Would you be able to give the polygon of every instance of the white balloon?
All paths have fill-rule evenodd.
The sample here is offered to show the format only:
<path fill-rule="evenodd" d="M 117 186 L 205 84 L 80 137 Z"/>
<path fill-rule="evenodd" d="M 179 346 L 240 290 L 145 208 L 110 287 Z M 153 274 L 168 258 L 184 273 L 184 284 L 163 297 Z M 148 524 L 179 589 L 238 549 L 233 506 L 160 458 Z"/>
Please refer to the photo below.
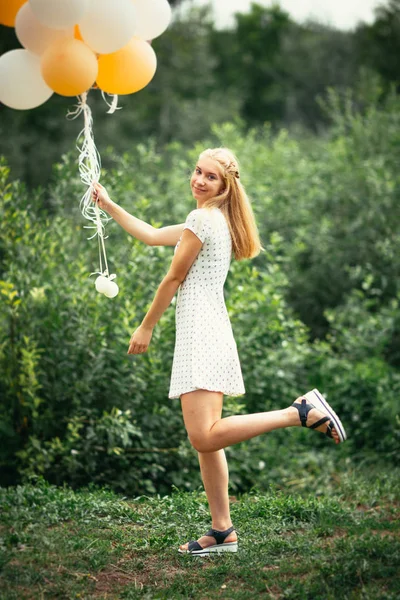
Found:
<path fill-rule="evenodd" d="M 89 5 L 89 0 L 28 0 L 33 12 L 39 21 L 45 26 L 56 29 L 64 29 L 75 26 L 84 15 Z"/>
<path fill-rule="evenodd" d="M 30 3 L 26 2 L 17 13 L 15 24 L 15 30 L 17 37 L 22 45 L 31 52 L 37 55 L 41 55 L 51 43 L 64 37 L 68 37 L 73 38 L 74 34 L 74 28 L 60 30 L 58 29 L 52 29 L 42 24 L 37 18 L 33 12 Z"/>
<path fill-rule="evenodd" d="M 117 51 L 127 44 L 131 39 L 135 33 L 136 25 L 136 12 L 131 0 L 94 0 L 85 15 L 79 23 L 79 28 L 83 39 L 91 48 L 95 52 L 101 54 L 109 54 Z"/>
<path fill-rule="evenodd" d="M 107 288 L 109 280 L 105 277 L 101 275 L 96 279 L 95 284 L 95 286 L 97 291 L 104 294 L 105 292 L 108 288 Z"/>
<path fill-rule="evenodd" d="M 11 108 L 21 110 L 31 109 L 41 105 L 49 99 L 54 92 L 45 82 L 41 74 L 40 62 L 40 58 L 36 56 L 24 49 L 16 49 L 3 54 L 0 58 L 0 102 Z"/>
<path fill-rule="evenodd" d="M 113 298 L 118 294 L 119 290 L 119 288 L 117 284 L 113 281 L 108 280 L 107 288 L 105 292 L 104 293 L 105 296 L 109 298 Z"/>
<path fill-rule="evenodd" d="M 135 32 L 135 36 L 145 40 L 151 40 L 161 35 L 167 28 L 171 20 L 171 8 L 169 2 L 166 0 L 132 0 L 137 12 L 137 27 Z"/>

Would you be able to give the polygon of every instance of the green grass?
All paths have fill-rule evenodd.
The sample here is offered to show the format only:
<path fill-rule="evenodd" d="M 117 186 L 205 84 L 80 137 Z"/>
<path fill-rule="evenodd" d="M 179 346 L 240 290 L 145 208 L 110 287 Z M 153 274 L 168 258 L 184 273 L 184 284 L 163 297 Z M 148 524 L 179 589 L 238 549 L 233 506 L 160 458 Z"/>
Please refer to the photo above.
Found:
<path fill-rule="evenodd" d="M 66 487 L 58 488 L 41 481 L 35 484 L 0 490 L 0 598 L 10 600 L 50 598 L 195 599 L 204 600 L 212 598 L 251 599 L 257 597 L 294 600 L 317 599 L 396 599 L 400 597 L 399 472 L 379 471 L 366 474 L 350 472 L 330 477 L 326 495 L 310 491 L 299 494 L 278 489 L 258 490 L 231 500 L 232 517 L 239 536 L 239 553 L 202 559 L 179 555 L 176 550 L 180 543 L 202 535 L 210 526 L 207 502 L 203 492 L 188 493 L 176 490 L 171 496 L 124 498 L 108 490 L 92 488 L 74 491 Z"/>

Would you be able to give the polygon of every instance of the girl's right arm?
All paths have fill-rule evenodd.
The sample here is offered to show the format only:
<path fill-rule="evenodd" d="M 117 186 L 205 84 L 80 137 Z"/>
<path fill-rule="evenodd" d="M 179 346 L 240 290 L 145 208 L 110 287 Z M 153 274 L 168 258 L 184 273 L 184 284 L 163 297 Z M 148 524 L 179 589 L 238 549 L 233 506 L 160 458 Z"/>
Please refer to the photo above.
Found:
<path fill-rule="evenodd" d="M 158 229 L 143 221 L 135 217 L 111 200 L 105 188 L 100 183 L 95 183 L 92 198 L 94 202 L 98 202 L 100 208 L 105 211 L 132 236 L 150 246 L 175 246 L 180 238 L 184 227 L 184 223 L 165 227 Z"/>

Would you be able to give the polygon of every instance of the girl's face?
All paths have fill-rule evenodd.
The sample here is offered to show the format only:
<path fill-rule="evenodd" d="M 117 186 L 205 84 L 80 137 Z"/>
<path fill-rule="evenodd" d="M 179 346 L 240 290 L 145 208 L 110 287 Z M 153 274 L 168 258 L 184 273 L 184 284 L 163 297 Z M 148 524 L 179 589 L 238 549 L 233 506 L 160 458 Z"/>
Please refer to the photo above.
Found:
<path fill-rule="evenodd" d="M 200 158 L 195 168 L 190 181 L 191 188 L 193 197 L 198 201 L 198 206 L 200 207 L 208 200 L 218 195 L 222 191 L 223 185 L 223 180 L 218 165 L 214 160 L 204 157 L 206 158 Z"/>

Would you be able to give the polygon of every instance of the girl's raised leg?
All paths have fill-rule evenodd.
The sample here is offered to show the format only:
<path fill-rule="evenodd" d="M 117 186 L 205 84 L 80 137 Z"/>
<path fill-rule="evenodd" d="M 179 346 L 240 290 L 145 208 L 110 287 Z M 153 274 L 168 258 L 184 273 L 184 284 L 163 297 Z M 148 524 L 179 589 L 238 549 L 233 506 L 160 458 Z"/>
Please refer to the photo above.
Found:
<path fill-rule="evenodd" d="M 223 393 L 204 390 L 196 390 L 181 396 L 182 411 L 186 429 L 190 440 L 194 448 L 199 452 L 214 452 L 220 449 L 252 438 L 276 429 L 301 425 L 298 409 L 292 406 L 284 409 L 244 415 L 237 415 L 221 418 Z M 309 414 L 309 424 L 315 423 L 325 415 L 317 409 L 312 409 Z M 327 427 L 326 423 L 316 428 L 321 431 L 326 431 Z M 333 429 L 333 437 L 338 441 L 337 433 Z M 302 398 L 298 398 L 295 402 L 300 402 Z"/>

